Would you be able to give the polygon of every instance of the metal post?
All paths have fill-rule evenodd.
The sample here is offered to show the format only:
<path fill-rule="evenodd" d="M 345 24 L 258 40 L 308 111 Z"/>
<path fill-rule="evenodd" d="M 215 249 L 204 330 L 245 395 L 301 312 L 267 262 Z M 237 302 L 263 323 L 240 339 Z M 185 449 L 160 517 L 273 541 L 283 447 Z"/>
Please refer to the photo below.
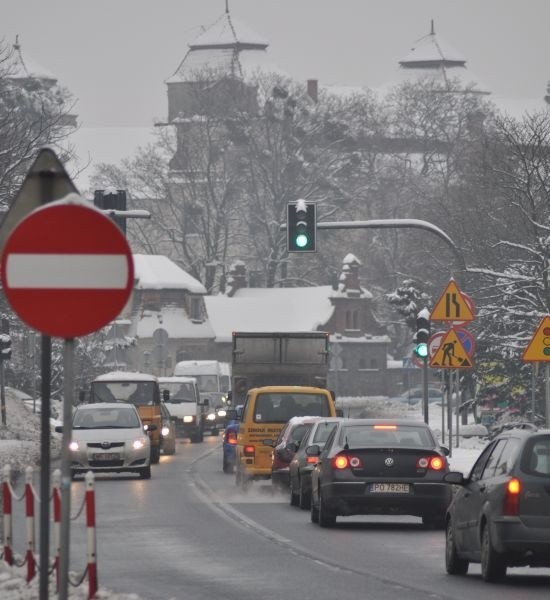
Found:
<path fill-rule="evenodd" d="M 546 403 L 545 401 L 546 407 L 545 405 L 546 410 L 545 414 L 546 422 L 546 427 L 550 427 L 550 364 L 545 362 L 546 370 L 546 374 L 545 397 Z"/>
<path fill-rule="evenodd" d="M 74 372 L 74 339 L 65 339 L 64 348 L 64 388 L 63 411 L 63 428 L 61 458 L 61 533 L 59 591 L 58 600 L 67 600 L 68 596 L 69 549 L 70 543 L 70 504 L 71 480 L 69 448 L 72 432 L 72 419 Z"/>
<path fill-rule="evenodd" d="M 4 378 L 4 360 L 0 359 L 0 407 L 2 424 L 5 428 L 6 424 L 7 426 L 6 408 L 5 387 Z"/>
<path fill-rule="evenodd" d="M 453 393 L 453 383 L 452 370 L 449 370 L 448 375 L 448 391 L 447 414 L 447 423 L 449 444 L 450 456 L 452 456 L 453 439 L 452 438 L 452 409 L 453 401 L 452 397 Z"/>
<path fill-rule="evenodd" d="M 441 413 L 441 430 L 442 444 L 445 444 L 445 418 L 447 402 L 447 394 L 443 392 L 442 396 Z M 445 371 L 443 371 L 443 380 L 444 388 L 447 381 L 446 378 Z"/>
<path fill-rule="evenodd" d="M 539 364 L 534 362 L 530 364 L 532 364 L 531 377 L 531 419 L 534 424 L 535 422 L 536 407 L 535 396 L 535 389 L 536 383 L 535 374 L 535 370 L 538 365 Z"/>
<path fill-rule="evenodd" d="M 40 536 L 39 545 L 41 568 L 39 574 L 39 600 L 48 600 L 49 574 L 49 499 L 50 477 L 50 404 L 51 382 L 51 337 L 42 334 L 41 341 L 41 439 L 40 443 L 41 455 L 40 484 Z"/>
<path fill-rule="evenodd" d="M 460 393 L 460 375 L 459 370 L 455 370 L 456 399 L 455 416 L 456 438 L 456 448 L 460 447 L 459 446 L 459 424 L 461 409 L 461 401 L 462 399 Z"/>
<path fill-rule="evenodd" d="M 428 395 L 428 357 L 423 357 L 422 371 L 423 373 L 423 405 L 424 421 L 427 425 L 429 422 Z"/>

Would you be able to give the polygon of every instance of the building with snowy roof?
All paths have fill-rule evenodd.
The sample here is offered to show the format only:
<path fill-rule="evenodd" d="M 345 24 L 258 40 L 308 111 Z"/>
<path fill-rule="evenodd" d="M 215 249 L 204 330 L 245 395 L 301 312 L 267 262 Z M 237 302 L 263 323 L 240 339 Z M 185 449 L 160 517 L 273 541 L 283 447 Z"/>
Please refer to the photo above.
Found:
<path fill-rule="evenodd" d="M 109 333 L 106 364 L 110 368 L 122 367 L 160 375 L 171 375 L 176 363 L 183 360 L 203 360 L 212 359 L 231 362 L 232 331 L 262 332 L 267 331 L 301 332 L 306 331 L 329 331 L 331 346 L 339 351 L 330 364 L 329 384 L 342 395 L 384 395 L 396 388 L 387 368 L 387 356 L 390 340 L 377 320 L 372 308 L 372 294 L 360 285 L 359 274 L 361 263 L 352 253 L 343 259 L 340 279 L 337 285 L 287 288 L 251 288 L 247 286 L 247 276 L 243 263 L 237 262 L 230 273 L 228 294 L 208 296 L 203 285 L 165 256 L 134 254 L 135 280 L 131 297 L 126 308 L 112 325 Z"/>

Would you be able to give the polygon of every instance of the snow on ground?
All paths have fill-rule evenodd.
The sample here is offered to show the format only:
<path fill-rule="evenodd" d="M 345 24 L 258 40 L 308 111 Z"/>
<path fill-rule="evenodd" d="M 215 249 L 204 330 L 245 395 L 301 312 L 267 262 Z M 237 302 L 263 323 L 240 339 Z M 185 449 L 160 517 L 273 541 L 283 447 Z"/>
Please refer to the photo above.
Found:
<path fill-rule="evenodd" d="M 6 388 L 6 417 L 7 427 L 0 426 L 0 474 L 6 464 L 10 464 L 14 472 L 23 473 L 27 466 L 35 467 L 39 464 L 40 448 L 40 415 L 33 412 L 32 398 L 11 388 Z M 338 398 L 337 407 L 342 408 L 346 417 L 364 416 L 371 417 L 405 418 L 414 420 L 423 421 L 421 406 L 417 405 L 410 407 L 398 401 L 389 401 L 384 396 L 371 398 Z M 10 567 L 0 558 L 0 599 L 5 600 L 36 600 L 39 595 L 39 580 L 38 576 L 28 585 L 25 580 L 26 567 Z M 459 439 L 460 448 L 452 448 L 452 456 L 448 459 L 452 469 L 468 473 L 473 463 L 486 443 L 486 439 L 473 437 L 469 439 Z M 435 404 L 429 404 L 429 424 L 441 440 L 441 407 Z M 100 600 L 142 600 L 135 594 L 117 593 L 101 588 L 96 597 Z M 87 600 L 87 585 L 83 584 L 78 588 L 69 588 L 69 600 Z M 53 458 L 59 455 L 60 446 L 58 437 L 53 436 L 51 454 Z M 55 401 L 52 405 L 52 414 L 59 415 L 63 410 Z M 53 580 L 50 589 L 51 598 L 57 595 Z M 59 422 L 52 418 L 52 424 Z"/>

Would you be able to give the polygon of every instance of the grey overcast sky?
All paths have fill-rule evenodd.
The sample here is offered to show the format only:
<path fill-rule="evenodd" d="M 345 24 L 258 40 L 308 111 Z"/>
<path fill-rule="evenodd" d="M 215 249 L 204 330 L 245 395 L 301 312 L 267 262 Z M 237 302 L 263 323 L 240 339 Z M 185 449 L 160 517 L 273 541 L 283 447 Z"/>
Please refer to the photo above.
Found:
<path fill-rule="evenodd" d="M 392 79 L 399 62 L 418 38 L 429 33 L 431 18 L 435 23 L 436 34 L 462 54 L 470 71 L 490 90 L 499 95 L 533 98 L 543 96 L 550 77 L 550 0 L 228 0 L 232 15 L 268 41 L 270 55 L 279 66 L 299 81 L 317 77 L 321 84 L 378 86 Z M 70 90 L 77 100 L 76 112 L 82 126 L 148 126 L 166 117 L 167 107 L 165 79 L 173 73 L 186 53 L 188 43 L 225 11 L 225 0 L 0 0 L 1 13 L 0 28 L 4 42 L 12 43 L 18 33 L 23 52 L 58 77 L 59 82 Z"/>

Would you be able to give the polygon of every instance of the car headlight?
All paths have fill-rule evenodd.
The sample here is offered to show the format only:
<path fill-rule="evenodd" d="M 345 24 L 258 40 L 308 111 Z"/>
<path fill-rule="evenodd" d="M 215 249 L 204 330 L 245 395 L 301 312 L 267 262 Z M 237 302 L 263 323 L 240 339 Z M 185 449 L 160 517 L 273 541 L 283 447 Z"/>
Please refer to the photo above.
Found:
<path fill-rule="evenodd" d="M 132 444 L 133 448 L 136 450 L 142 449 L 145 445 L 145 441 L 143 438 L 139 438 L 139 439 L 134 440 Z"/>
<path fill-rule="evenodd" d="M 206 418 L 210 421 L 214 421 L 216 418 L 216 417 L 215 413 L 209 413 Z"/>
<path fill-rule="evenodd" d="M 69 449 L 72 451 L 77 451 L 79 450 L 79 446 L 78 442 L 74 441 L 71 441 L 69 445 Z"/>
<path fill-rule="evenodd" d="M 194 416 L 190 415 L 187 415 L 183 417 L 183 422 L 186 423 L 192 423 L 194 420 Z"/>
<path fill-rule="evenodd" d="M 223 417 L 225 417 L 227 413 L 226 410 L 222 409 L 218 411 L 218 416 Z"/>
<path fill-rule="evenodd" d="M 161 434 L 164 436 L 166 436 L 168 435 L 170 431 L 169 427 L 165 426 L 163 426 L 161 430 Z"/>

